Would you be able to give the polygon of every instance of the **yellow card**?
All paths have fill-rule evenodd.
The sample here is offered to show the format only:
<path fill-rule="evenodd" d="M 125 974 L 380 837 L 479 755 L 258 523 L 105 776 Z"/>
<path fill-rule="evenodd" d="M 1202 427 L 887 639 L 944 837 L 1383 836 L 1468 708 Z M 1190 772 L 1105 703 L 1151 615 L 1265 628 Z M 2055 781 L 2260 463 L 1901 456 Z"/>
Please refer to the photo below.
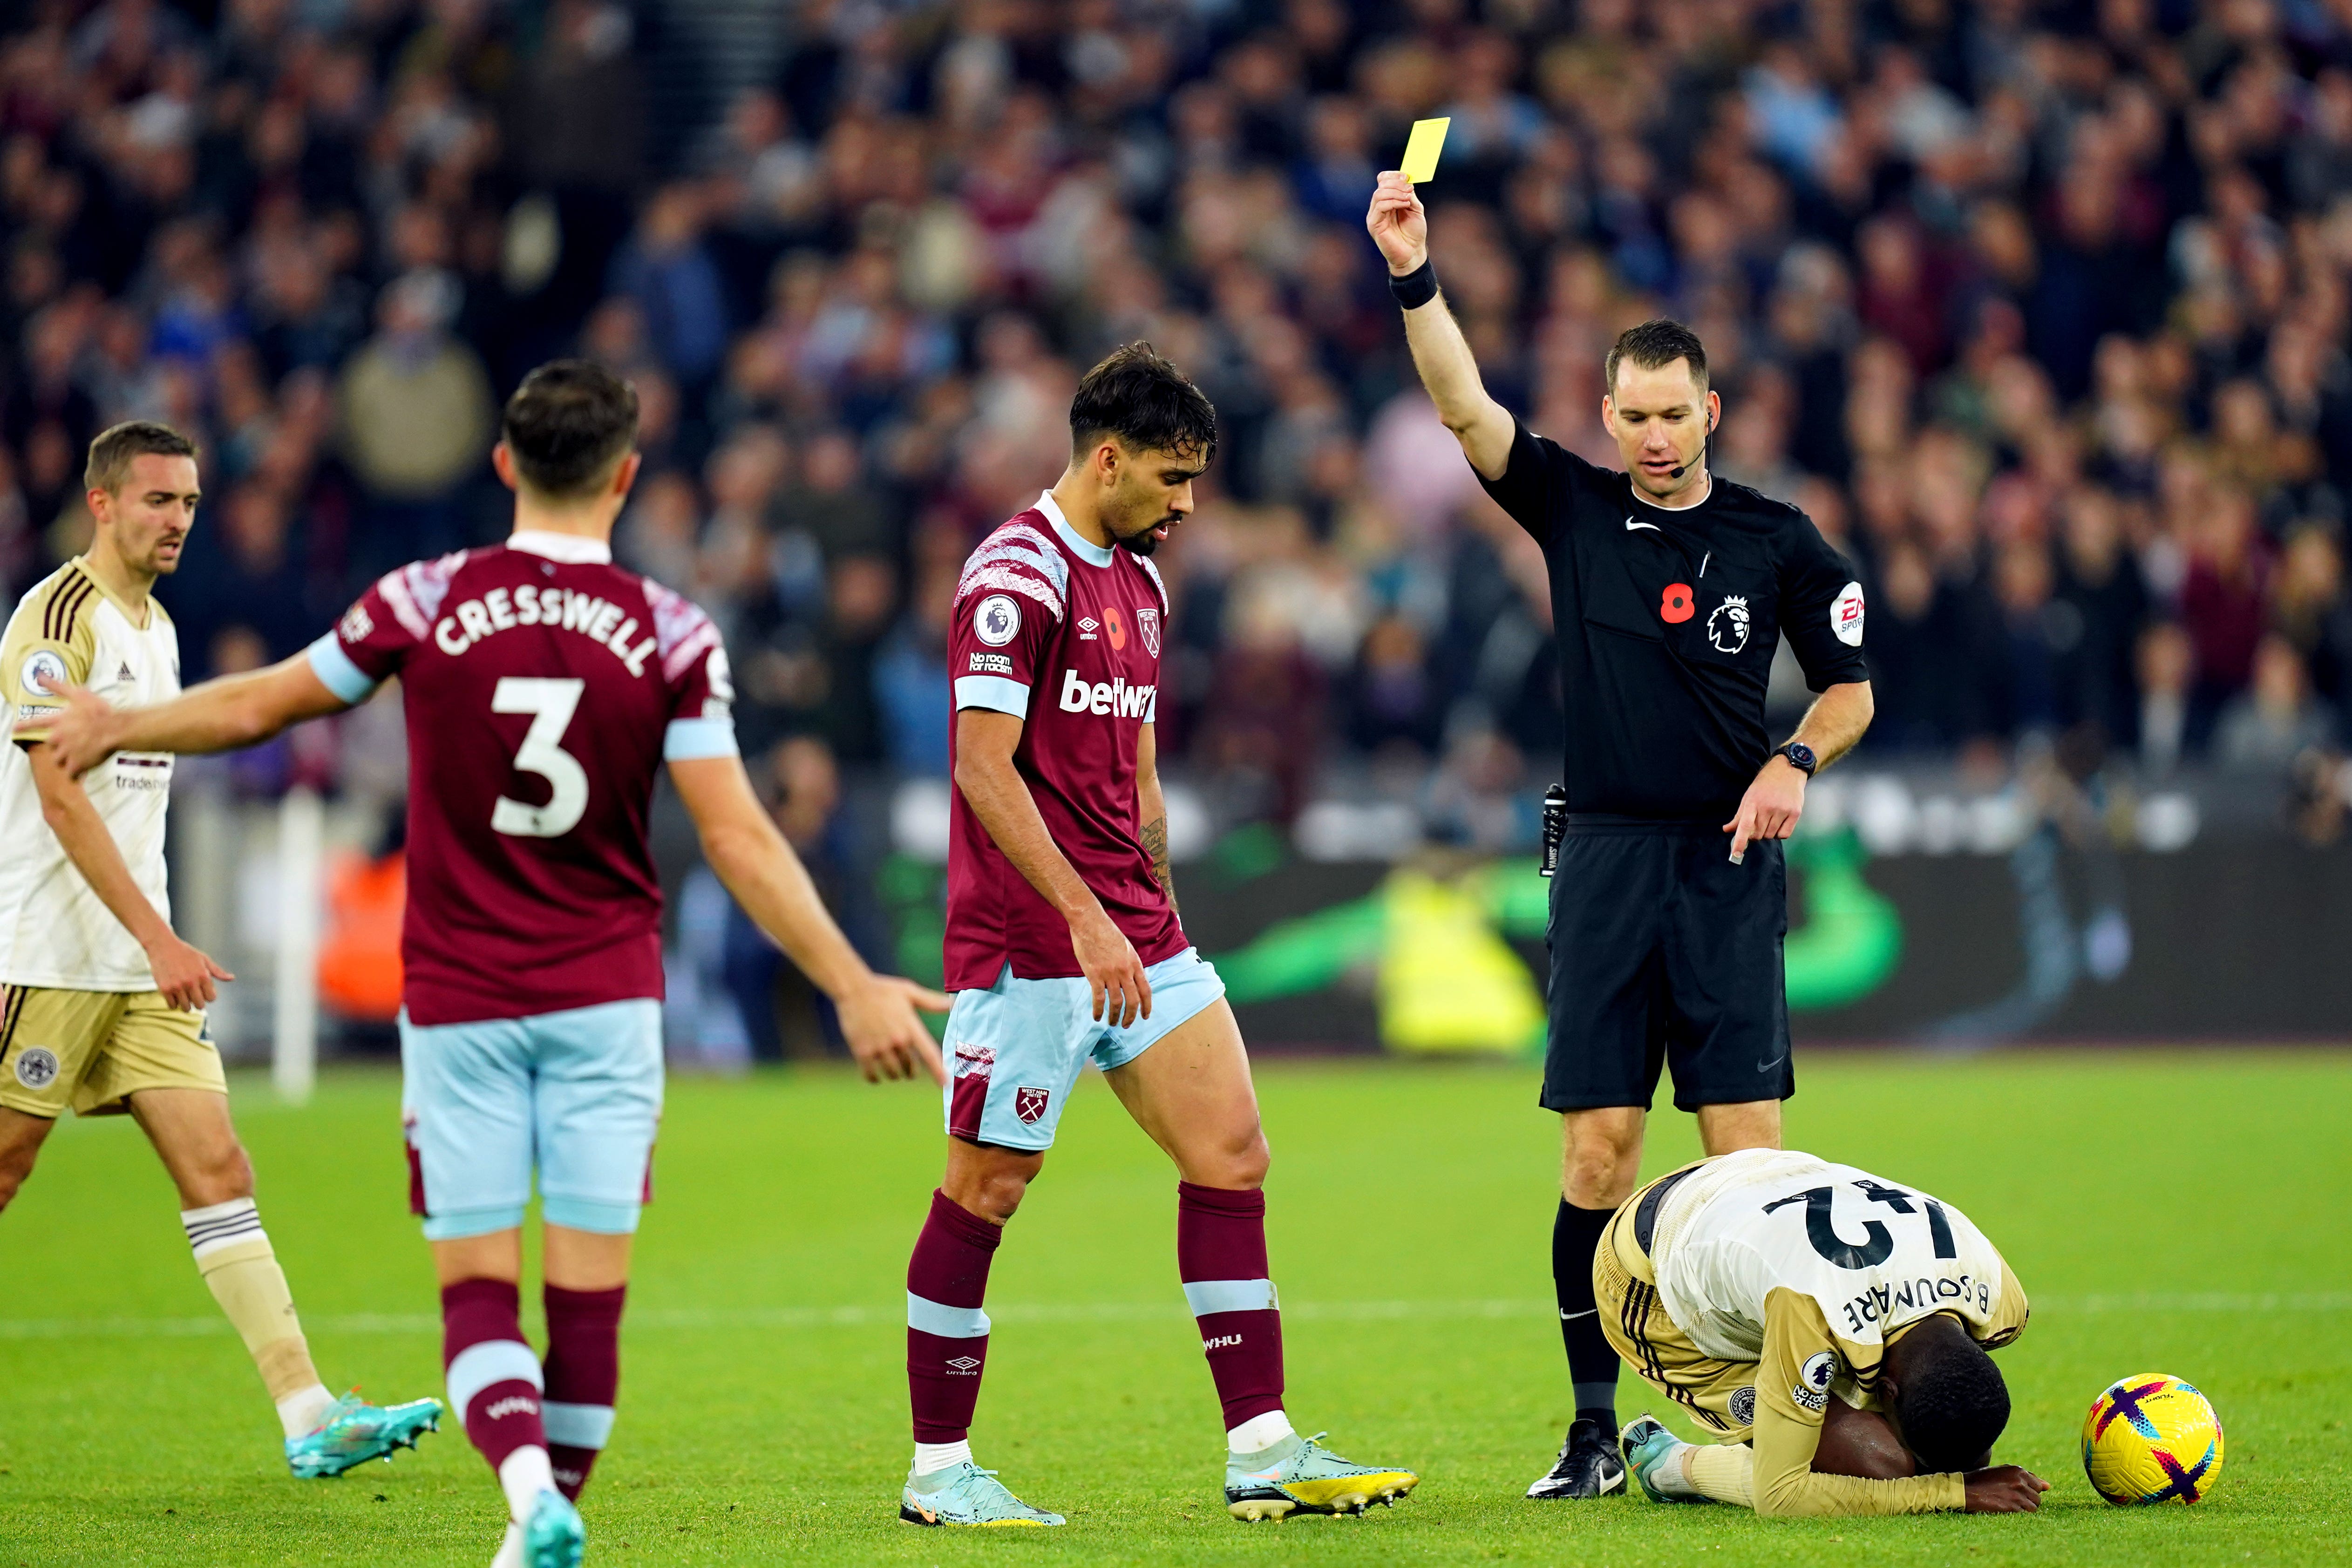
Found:
<path fill-rule="evenodd" d="M 1401 163 L 1401 171 L 1409 183 L 1417 184 L 1433 180 L 1450 122 L 1449 117 L 1414 121 L 1412 127 L 1408 143 Z"/>

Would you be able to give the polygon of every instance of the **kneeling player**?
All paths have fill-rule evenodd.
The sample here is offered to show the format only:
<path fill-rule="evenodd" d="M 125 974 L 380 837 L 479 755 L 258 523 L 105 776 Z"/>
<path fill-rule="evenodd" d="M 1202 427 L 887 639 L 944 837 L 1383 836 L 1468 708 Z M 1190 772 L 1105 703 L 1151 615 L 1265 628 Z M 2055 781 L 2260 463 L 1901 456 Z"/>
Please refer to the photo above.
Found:
<path fill-rule="evenodd" d="M 956 594 L 950 662 L 957 713 L 946 949 L 954 1077 L 947 1097 L 948 1163 L 908 1270 L 908 1364 L 916 1446 L 900 1518 L 925 1525 L 1060 1525 L 1062 1517 L 1027 1507 L 972 1460 L 968 1437 L 989 1340 L 983 1287 L 1002 1231 L 1043 1162 L 1072 1087 L 1090 1059 L 1178 1169 L 1177 1264 L 1221 1399 L 1230 1448 L 1224 1485 L 1230 1512 L 1242 1519 L 1352 1511 L 1409 1493 L 1418 1479 L 1410 1470 L 1351 1464 L 1296 1434 L 1284 1413 L 1279 1314 L 1267 1265 L 1261 1186 L 1268 1158 L 1242 1040 L 1219 978 L 1185 939 L 1169 885 L 1165 809 L 1155 766 L 1156 689 L 1167 601 L 1150 554 L 1192 509 L 1191 484 L 1211 458 L 1216 423 L 1208 401 L 1166 361 L 1139 343 L 1116 351 L 1083 380 L 1071 411 L 1075 455 L 1056 487 L 991 535 L 968 561 Z"/>
<path fill-rule="evenodd" d="M 2016 1466 L 1987 1467 L 2011 1406 L 2004 1381 L 1987 1353 L 2015 1339 L 2029 1316 L 2024 1292 L 1997 1250 L 1961 1213 L 1938 1200 L 1800 1152 L 1750 1149 L 1696 1163 L 1646 1186 L 1617 1210 L 1595 1255 L 1594 1282 L 1609 1342 L 1645 1381 L 1718 1435 L 1717 1446 L 1684 1444 L 1647 1416 L 1627 1427 L 1621 1440 L 1628 1466 L 1654 1500 L 1738 1502 L 1768 1516 L 2032 1511 L 2047 1484 Z"/>

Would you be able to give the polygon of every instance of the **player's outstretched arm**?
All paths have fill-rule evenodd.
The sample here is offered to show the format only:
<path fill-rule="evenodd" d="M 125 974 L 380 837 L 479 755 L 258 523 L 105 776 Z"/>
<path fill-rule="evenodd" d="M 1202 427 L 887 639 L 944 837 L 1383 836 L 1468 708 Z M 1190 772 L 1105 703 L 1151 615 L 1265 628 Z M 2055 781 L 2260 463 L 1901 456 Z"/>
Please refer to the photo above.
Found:
<path fill-rule="evenodd" d="M 804 866 L 756 797 L 739 757 L 726 756 L 669 761 L 668 773 L 698 830 L 706 860 L 740 907 L 835 1004 L 845 1041 L 868 1080 L 915 1078 L 926 1073 L 943 1085 L 947 1077 L 938 1050 L 916 1009 L 946 1012 L 950 998 L 899 977 L 877 975 L 864 962 L 825 907 Z"/>
<path fill-rule="evenodd" d="M 1444 424 L 1455 434 L 1474 468 L 1487 480 L 1501 479 L 1507 466 L 1516 428 L 1512 414 L 1487 393 L 1466 340 L 1441 295 L 1403 312 L 1408 343 L 1419 374 Z M 1426 211 L 1401 171 L 1381 172 L 1367 216 L 1367 227 L 1395 277 L 1413 273 L 1428 261 Z"/>
<path fill-rule="evenodd" d="M 1729 859 L 1738 863 L 1750 841 L 1790 838 L 1801 817 L 1807 776 L 1776 753 L 1759 770 L 1732 821 L 1723 825 L 1723 830 L 1733 834 Z M 1867 729 L 1875 708 L 1869 681 L 1838 683 L 1826 688 L 1811 706 L 1790 738 L 1810 747 L 1823 769 L 1853 747 Z"/>
<path fill-rule="evenodd" d="M 147 953 L 157 988 L 170 1008 L 197 1012 L 216 998 L 215 981 L 234 979 L 234 976 L 195 947 L 181 939 L 146 898 L 131 872 L 111 832 L 90 801 L 78 776 L 63 768 L 54 745 L 40 741 L 26 747 L 45 820 L 83 880 Z"/>
<path fill-rule="evenodd" d="M 1013 759 L 1024 725 L 1020 716 L 973 706 L 957 712 L 955 786 L 998 848 L 1070 925 L 1075 953 L 1092 991 L 1093 1018 L 1124 1026 L 1151 1012 L 1150 987 L 1139 955 L 1055 842 Z"/>
<path fill-rule="evenodd" d="M 34 721 L 46 736 L 58 766 L 76 779 L 117 751 L 157 751 L 189 754 L 232 750 L 264 742 L 297 722 L 345 710 L 350 705 L 328 688 L 312 668 L 307 654 L 299 654 L 265 669 L 207 681 L 163 704 L 119 710 L 78 685 L 54 687 L 64 703 L 61 712 Z"/>

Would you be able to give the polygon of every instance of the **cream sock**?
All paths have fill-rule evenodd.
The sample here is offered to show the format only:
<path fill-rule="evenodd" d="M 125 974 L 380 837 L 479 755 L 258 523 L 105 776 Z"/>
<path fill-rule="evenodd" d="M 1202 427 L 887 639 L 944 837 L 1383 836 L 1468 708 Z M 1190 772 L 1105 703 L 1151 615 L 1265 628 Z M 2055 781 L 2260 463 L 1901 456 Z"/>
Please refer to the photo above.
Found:
<path fill-rule="evenodd" d="M 1754 1450 L 1749 1445 L 1703 1444 L 1687 1447 L 1683 1455 L 1688 1482 L 1693 1491 L 1709 1500 L 1752 1509 L 1754 1505 L 1753 1481 Z"/>
<path fill-rule="evenodd" d="M 326 1393 L 310 1355 L 289 1289 L 250 1197 L 180 1212 L 199 1273 L 245 1343 L 277 1406 L 288 1437 L 300 1436 L 315 1426 L 316 1411 L 309 1401 Z"/>
<path fill-rule="evenodd" d="M 491 1568 L 524 1568 L 522 1551 L 520 1526 L 509 1521 L 506 1528 L 500 1547 L 494 1557 Z"/>

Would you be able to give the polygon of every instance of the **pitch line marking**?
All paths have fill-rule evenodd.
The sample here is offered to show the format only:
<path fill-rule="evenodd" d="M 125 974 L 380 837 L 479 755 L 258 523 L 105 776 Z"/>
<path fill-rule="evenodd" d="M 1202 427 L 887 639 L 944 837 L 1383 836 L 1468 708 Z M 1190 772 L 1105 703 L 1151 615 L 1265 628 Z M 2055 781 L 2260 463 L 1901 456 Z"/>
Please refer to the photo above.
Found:
<path fill-rule="evenodd" d="M 2352 1291 L 2093 1294 L 2033 1298 L 2036 1312 L 2061 1315 L 2119 1312 L 2201 1314 L 2270 1312 L 2337 1313 L 2352 1312 Z M 695 1333 L 741 1330 L 904 1327 L 904 1303 L 724 1309 L 645 1309 L 629 1312 L 624 1322 L 632 1331 Z M 1456 1321 L 1556 1317 L 1557 1301 L 1527 1300 L 1285 1301 L 1283 1313 L 1297 1322 Z M 0 1341 L 230 1336 L 235 1332 L 224 1317 L 0 1319 Z M 1104 1323 L 1192 1321 L 1181 1298 L 1160 1302 L 992 1303 L 988 1308 L 992 1321 L 1012 1323 Z M 362 1313 L 306 1317 L 306 1326 L 318 1332 L 357 1335 L 439 1333 L 441 1320 L 431 1314 Z"/>

